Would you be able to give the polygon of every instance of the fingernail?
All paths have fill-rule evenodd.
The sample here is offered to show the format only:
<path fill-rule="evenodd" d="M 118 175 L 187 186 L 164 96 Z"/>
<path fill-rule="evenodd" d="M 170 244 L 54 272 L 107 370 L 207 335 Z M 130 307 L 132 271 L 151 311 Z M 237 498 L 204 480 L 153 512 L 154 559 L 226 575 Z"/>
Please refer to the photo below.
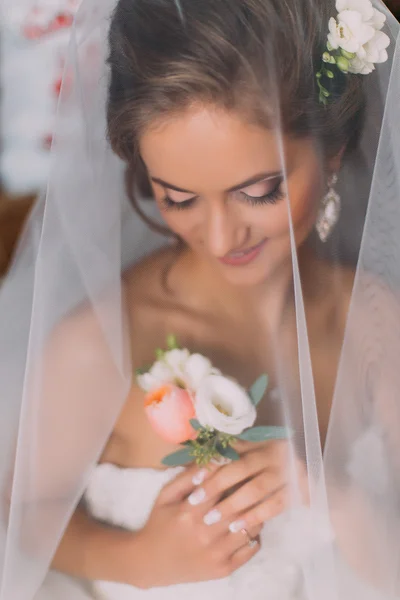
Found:
<path fill-rule="evenodd" d="M 215 509 L 213 509 L 213 510 L 206 514 L 203 520 L 204 523 L 209 526 L 219 522 L 221 520 L 221 516 L 222 516 L 219 510 Z"/>
<path fill-rule="evenodd" d="M 237 533 L 246 528 L 246 522 L 243 520 L 238 520 L 233 522 L 229 525 L 229 529 L 231 533 Z"/>
<path fill-rule="evenodd" d="M 204 489 L 205 488 L 199 488 L 193 492 L 188 498 L 188 502 L 193 506 L 195 506 L 199 504 L 204 501 L 206 497 L 206 493 Z"/>
<path fill-rule="evenodd" d="M 192 479 L 192 483 L 195 485 L 201 485 L 204 481 L 207 473 L 206 469 L 201 469 Z"/>
<path fill-rule="evenodd" d="M 218 466 L 222 466 L 230 464 L 232 461 L 231 459 L 224 457 L 221 456 L 221 457 L 211 459 L 211 463 Z"/>

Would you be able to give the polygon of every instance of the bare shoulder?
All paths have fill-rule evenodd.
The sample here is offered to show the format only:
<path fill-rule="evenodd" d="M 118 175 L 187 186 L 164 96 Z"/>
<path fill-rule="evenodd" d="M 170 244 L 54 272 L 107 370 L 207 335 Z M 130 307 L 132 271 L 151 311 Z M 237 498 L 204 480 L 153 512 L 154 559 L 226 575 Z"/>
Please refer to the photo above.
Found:
<path fill-rule="evenodd" d="M 169 289 L 168 274 L 178 258 L 175 249 L 167 247 L 159 250 L 132 267 L 124 276 L 124 282 L 129 319 L 129 326 L 132 343 L 132 356 L 135 369 L 148 361 L 154 359 L 154 350 L 165 342 L 166 336 L 177 329 L 179 316 L 182 312 L 182 302 L 178 293 Z"/>
<path fill-rule="evenodd" d="M 150 255 L 127 271 L 121 279 L 121 296 L 115 294 L 115 290 L 104 290 L 96 300 L 95 306 L 84 302 L 64 317 L 54 329 L 49 339 L 48 347 L 50 351 L 62 352 L 64 355 L 73 349 L 75 356 L 82 354 L 82 359 L 90 362 L 104 358 L 109 344 L 106 327 L 115 322 L 115 316 L 119 313 L 124 327 L 129 329 L 131 323 L 139 324 L 152 313 L 156 314 L 163 305 L 162 275 L 173 257 L 168 248 Z"/>
<path fill-rule="evenodd" d="M 159 303 L 165 294 L 163 288 L 163 280 L 167 275 L 169 270 L 178 256 L 175 248 L 163 247 L 162 248 L 146 257 L 129 269 L 124 275 L 124 284 L 127 295 L 137 303 L 145 305 Z"/>
<path fill-rule="evenodd" d="M 169 294 L 163 282 L 164 276 L 176 259 L 176 250 L 166 247 L 140 261 L 126 272 L 121 281 L 121 296 L 113 290 L 106 290 L 97 298 L 94 306 L 87 303 L 78 307 L 62 319 L 50 335 L 45 349 L 49 361 L 65 365 L 69 362 L 80 366 L 82 370 L 96 366 L 100 368 L 113 363 L 110 359 L 110 338 L 121 348 L 124 344 L 127 351 L 126 355 L 132 354 L 133 368 L 141 366 L 154 357 L 154 348 L 158 347 L 171 331 L 175 331 L 177 317 L 182 311 L 182 304 L 179 299 L 179 294 Z M 119 330 L 118 314 L 123 331 Z"/>
<path fill-rule="evenodd" d="M 81 368 L 110 363 L 110 354 L 111 336 L 114 341 L 118 332 L 114 329 L 116 321 L 115 317 L 119 313 L 122 320 L 124 317 L 127 294 L 124 284 L 122 286 L 122 303 L 119 294 L 116 298 L 115 291 L 106 291 L 97 297 L 93 305 L 88 302 L 83 303 L 65 316 L 60 321 L 54 328 L 49 337 L 45 349 L 46 354 L 49 360 L 56 361 L 66 364 L 69 359 Z"/>

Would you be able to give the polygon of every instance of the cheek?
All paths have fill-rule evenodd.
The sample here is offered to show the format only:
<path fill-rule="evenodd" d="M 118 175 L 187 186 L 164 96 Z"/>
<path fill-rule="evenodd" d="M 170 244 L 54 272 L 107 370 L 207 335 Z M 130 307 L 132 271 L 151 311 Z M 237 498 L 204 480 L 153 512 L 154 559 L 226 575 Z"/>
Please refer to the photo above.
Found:
<path fill-rule="evenodd" d="M 184 240 L 187 241 L 193 238 L 199 230 L 199 218 L 195 210 L 191 209 L 171 210 L 167 210 L 160 208 L 161 214 L 169 229 Z"/>
<path fill-rule="evenodd" d="M 258 208 L 251 208 L 247 214 L 249 222 L 253 223 L 254 230 L 262 229 L 265 235 L 272 238 L 287 237 L 290 231 L 289 222 L 289 210 L 290 212 L 294 230 L 301 235 L 303 232 L 307 233 L 313 225 L 315 221 L 320 199 L 323 193 L 323 189 L 319 177 L 310 177 L 302 181 L 292 182 L 288 187 L 288 195 L 283 198 L 275 205 L 268 205 Z"/>

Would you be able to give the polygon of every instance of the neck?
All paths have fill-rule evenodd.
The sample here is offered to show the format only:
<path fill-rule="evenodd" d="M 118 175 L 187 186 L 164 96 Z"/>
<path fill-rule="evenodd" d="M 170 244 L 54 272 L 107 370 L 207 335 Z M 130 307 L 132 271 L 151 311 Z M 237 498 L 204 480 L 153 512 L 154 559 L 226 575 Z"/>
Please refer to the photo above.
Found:
<path fill-rule="evenodd" d="M 236 320 L 244 314 L 259 318 L 265 323 L 271 333 L 276 332 L 290 303 L 293 296 L 293 270 L 291 256 L 285 263 L 281 263 L 265 280 L 254 286 L 241 286 L 235 285 L 225 279 L 222 274 L 207 261 L 190 250 L 187 251 L 186 259 L 191 272 L 196 272 L 196 289 L 206 290 L 211 305 L 229 315 Z"/>

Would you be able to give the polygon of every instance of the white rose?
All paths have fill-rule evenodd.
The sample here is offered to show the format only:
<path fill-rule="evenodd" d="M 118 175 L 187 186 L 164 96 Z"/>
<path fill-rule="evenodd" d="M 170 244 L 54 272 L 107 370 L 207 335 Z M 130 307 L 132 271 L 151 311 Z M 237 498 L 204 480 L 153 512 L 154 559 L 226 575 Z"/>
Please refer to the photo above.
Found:
<path fill-rule="evenodd" d="M 200 385 L 196 393 L 195 400 L 196 415 L 199 422 L 204 426 L 209 426 L 219 431 L 233 435 L 237 435 L 254 424 L 256 417 L 256 410 L 245 390 L 239 385 L 233 381 L 220 375 L 209 375 Z"/>
<path fill-rule="evenodd" d="M 184 380 L 188 388 L 194 391 L 197 390 L 203 380 L 210 375 L 215 372 L 209 359 L 200 354 L 192 354 L 185 363 L 184 372 Z"/>
<path fill-rule="evenodd" d="M 140 388 L 147 393 L 156 389 L 168 383 L 172 383 L 174 380 L 174 374 L 167 364 L 166 366 L 165 361 L 161 360 L 154 363 L 150 370 L 146 373 L 138 376 L 137 381 Z"/>
<path fill-rule="evenodd" d="M 363 20 L 362 15 L 358 12 L 351 10 L 345 10 L 337 15 L 337 19 L 332 17 L 329 21 L 329 28 L 328 41 L 333 49 L 341 48 L 346 51 L 352 53 L 356 53 L 362 49 L 363 45 L 372 39 L 376 31 L 373 26 Z"/>
<path fill-rule="evenodd" d="M 164 362 L 171 371 L 173 373 L 175 381 L 179 384 L 185 384 L 185 372 L 186 364 L 190 356 L 189 350 L 185 349 L 174 349 L 165 353 L 163 359 Z"/>

